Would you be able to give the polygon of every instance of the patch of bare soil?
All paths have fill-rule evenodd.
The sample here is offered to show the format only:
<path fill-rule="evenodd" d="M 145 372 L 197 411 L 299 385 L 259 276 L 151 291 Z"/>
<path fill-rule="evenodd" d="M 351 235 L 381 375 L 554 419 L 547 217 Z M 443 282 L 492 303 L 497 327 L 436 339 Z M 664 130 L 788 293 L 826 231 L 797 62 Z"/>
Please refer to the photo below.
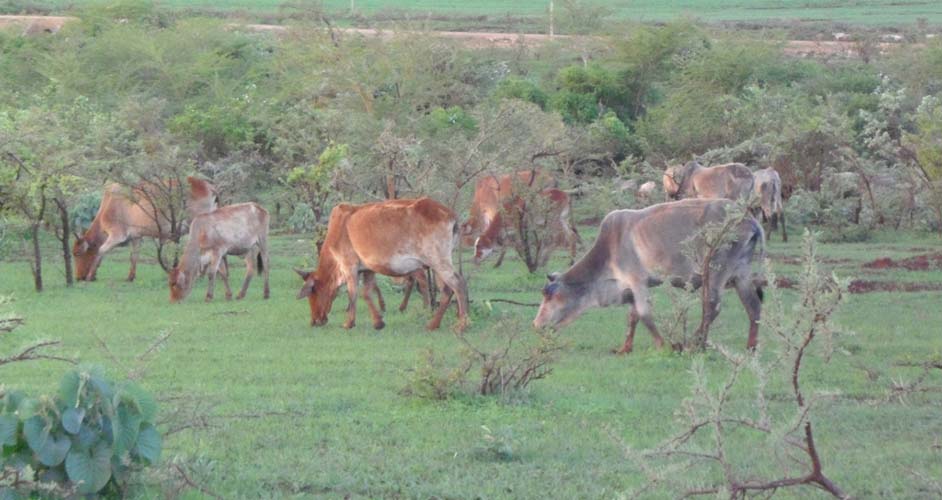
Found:
<path fill-rule="evenodd" d="M 937 291 L 942 291 L 942 283 L 924 283 L 906 282 L 884 281 L 862 280 L 854 280 L 849 284 L 848 291 L 853 294 L 860 294 L 876 292 L 914 292 Z"/>
<path fill-rule="evenodd" d="M 518 45 L 540 45 L 553 40 L 572 44 L 590 40 L 594 37 L 558 35 L 552 37 L 546 34 L 525 34 L 494 32 L 477 32 L 436 31 L 426 33 L 442 38 L 457 40 L 469 48 L 511 47 Z M 796 56 L 832 57 L 859 57 L 859 46 L 856 42 L 846 41 L 825 41 L 789 40 L 784 49 L 785 53 Z M 60 16 L 20 16 L 6 15 L 0 17 L 0 28 L 13 26 L 21 28 L 23 34 L 53 33 L 58 31 L 64 23 L 76 18 Z M 385 38 L 390 37 L 397 33 L 389 31 L 359 28 L 335 28 L 335 31 L 344 34 L 355 34 Z M 288 27 L 271 24 L 233 24 L 232 26 L 260 32 L 286 32 Z M 881 53 L 904 45 L 900 43 L 884 42 L 875 45 Z M 398 32 L 398 34 L 408 34 L 408 32 Z"/>
<path fill-rule="evenodd" d="M 892 269 L 901 268 L 913 271 L 919 271 L 938 270 L 942 269 L 942 253 L 931 253 L 905 258 L 898 261 L 888 257 L 879 258 L 864 264 L 863 267 L 867 269 Z"/>

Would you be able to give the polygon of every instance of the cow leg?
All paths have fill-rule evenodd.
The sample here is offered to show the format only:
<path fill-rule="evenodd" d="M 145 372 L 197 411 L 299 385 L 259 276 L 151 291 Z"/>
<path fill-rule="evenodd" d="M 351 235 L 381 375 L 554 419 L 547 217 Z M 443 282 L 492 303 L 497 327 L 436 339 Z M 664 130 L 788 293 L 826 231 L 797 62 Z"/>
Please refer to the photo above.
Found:
<path fill-rule="evenodd" d="M 229 276 L 228 256 L 223 254 L 219 274 L 221 275 L 223 283 L 225 290 L 225 297 L 228 302 L 232 299 L 232 292 L 230 287 Z"/>
<path fill-rule="evenodd" d="M 237 300 L 242 300 L 245 296 L 251 280 L 255 273 L 256 261 L 259 255 L 258 250 L 247 252 L 245 257 L 246 271 L 245 277 L 240 291 L 236 297 Z"/>
<path fill-rule="evenodd" d="M 654 322 L 648 289 L 646 285 L 638 285 L 630 287 L 634 295 L 634 303 L 633 314 L 637 315 L 640 320 L 648 330 L 653 338 L 655 347 L 661 349 L 664 345 L 664 341 L 657 328 Z"/>
<path fill-rule="evenodd" d="M 128 282 L 133 282 L 136 277 L 136 269 L 140 251 L 141 241 L 140 239 L 132 239 L 131 242 L 130 265 L 129 273 L 127 279 Z"/>
<path fill-rule="evenodd" d="M 709 327 L 719 314 L 721 288 L 711 283 L 708 292 L 708 299 L 707 310 L 703 312 L 704 315 L 695 333 L 696 339 L 702 336 L 705 343 Z M 725 280 L 716 279 L 721 276 L 715 276 L 716 283 L 725 283 Z"/>
<path fill-rule="evenodd" d="M 501 246 L 500 253 L 497 260 L 494 265 L 493 267 L 495 268 L 499 268 L 501 266 L 507 251 L 506 247 L 505 246 Z"/>
<path fill-rule="evenodd" d="M 786 226 L 784 210 L 781 210 L 778 215 L 781 226 L 783 242 L 787 242 L 788 240 L 787 232 L 786 230 Z"/>
<path fill-rule="evenodd" d="M 103 255 L 127 239 L 124 235 L 110 234 L 109 235 L 105 242 L 100 246 L 94 259 L 93 260 L 86 276 L 86 280 L 91 281 L 96 280 L 97 270 L 103 258 Z"/>
<path fill-rule="evenodd" d="M 754 284 L 751 279 L 737 279 L 736 286 L 738 295 L 748 315 L 750 324 L 747 345 L 747 349 L 753 350 L 757 347 L 758 324 L 761 318 L 761 307 L 762 303 L 761 296 L 761 287 Z"/>
<path fill-rule="evenodd" d="M 267 238 L 259 241 L 259 255 L 263 280 L 263 299 L 270 299 L 270 294 L 269 278 L 270 276 L 270 257 L 267 245 Z"/>
<path fill-rule="evenodd" d="M 426 308 L 432 309 L 432 305 L 430 283 L 425 270 L 419 270 L 413 274 L 416 284 L 418 290 L 423 299 L 423 303 Z"/>
<path fill-rule="evenodd" d="M 214 294 L 215 278 L 222 260 L 222 255 L 213 250 L 208 270 L 208 286 L 205 301 L 209 302 L 213 300 Z"/>
<path fill-rule="evenodd" d="M 346 312 L 347 318 L 342 326 L 345 329 L 349 329 L 355 327 L 356 312 L 357 286 L 358 274 L 356 269 L 352 269 L 347 275 L 346 281 L 348 298 L 348 304 Z"/>
<path fill-rule="evenodd" d="M 457 274 L 451 266 L 441 268 L 434 270 L 446 286 L 443 294 L 443 298 L 433 318 L 427 325 L 427 330 L 434 330 L 439 327 L 445 311 L 450 304 L 452 295 L 457 295 L 457 303 L 459 320 L 456 329 L 461 332 L 466 328 L 468 323 L 467 310 L 467 291 L 466 284 L 461 276 Z"/>
<path fill-rule="evenodd" d="M 636 327 L 640 319 L 636 311 L 635 307 L 631 304 L 629 314 L 629 329 L 627 333 L 625 342 L 621 348 L 616 351 L 616 354 L 628 354 L 632 352 L 633 348 L 633 341 L 636 330 Z"/>
<path fill-rule="evenodd" d="M 386 311 L 386 306 L 383 294 L 378 286 L 375 277 L 371 280 L 372 282 L 371 288 L 374 294 L 375 293 L 379 308 L 380 312 L 384 314 Z M 367 284 L 364 278 L 364 286 Z"/>
<path fill-rule="evenodd" d="M 373 322 L 374 329 L 379 330 L 384 328 L 385 324 L 382 318 L 382 314 L 378 310 L 371 296 L 371 291 L 379 292 L 378 288 L 375 281 L 375 273 L 371 271 L 363 273 L 363 287 L 361 294 L 369 309 Z"/>
<path fill-rule="evenodd" d="M 417 281 L 413 275 L 408 276 L 404 291 L 403 299 L 398 308 L 400 312 L 404 312 L 408 305 L 411 295 L 413 287 L 416 286 Z"/>

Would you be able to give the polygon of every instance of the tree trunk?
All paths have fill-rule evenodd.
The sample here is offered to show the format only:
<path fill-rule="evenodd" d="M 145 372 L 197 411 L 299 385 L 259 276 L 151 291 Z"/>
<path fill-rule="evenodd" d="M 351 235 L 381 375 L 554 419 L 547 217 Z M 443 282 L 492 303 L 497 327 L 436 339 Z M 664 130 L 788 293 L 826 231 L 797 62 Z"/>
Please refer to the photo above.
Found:
<path fill-rule="evenodd" d="M 72 255 L 69 246 L 69 236 L 71 233 L 71 229 L 68 211 L 66 203 L 62 200 L 57 198 L 56 203 L 60 218 L 61 234 L 56 234 L 62 245 L 62 253 L 65 271 L 66 286 L 71 287 L 74 282 L 72 260 Z"/>
<path fill-rule="evenodd" d="M 40 241 L 39 243 L 40 226 L 39 222 L 34 222 L 31 226 L 31 233 L 33 241 L 33 261 L 31 270 L 33 274 L 35 290 L 38 292 L 43 292 L 42 267 Z"/>

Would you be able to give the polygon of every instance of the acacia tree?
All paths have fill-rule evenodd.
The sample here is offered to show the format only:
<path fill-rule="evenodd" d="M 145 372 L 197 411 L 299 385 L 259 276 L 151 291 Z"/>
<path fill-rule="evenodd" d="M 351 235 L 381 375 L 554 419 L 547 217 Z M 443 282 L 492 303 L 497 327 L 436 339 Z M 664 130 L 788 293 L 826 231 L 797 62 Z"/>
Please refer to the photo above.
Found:
<path fill-rule="evenodd" d="M 96 141 L 99 133 L 109 127 L 107 116 L 99 112 L 83 97 L 67 101 L 57 99 L 54 88 L 49 88 L 42 96 L 36 95 L 21 109 L 0 113 L 0 174 L 8 186 L 6 210 L 12 210 L 29 225 L 32 244 L 32 271 L 36 290 L 41 291 L 43 287 L 41 246 L 40 241 L 41 229 L 44 225 L 51 227 L 61 246 L 66 285 L 71 286 L 73 277 L 69 239 L 72 232 L 69 211 L 75 195 L 84 183 L 86 172 L 110 153 L 101 150 Z"/>
<path fill-rule="evenodd" d="M 925 97 L 917 110 L 915 119 L 916 131 L 905 135 L 904 142 L 912 153 L 921 180 L 929 192 L 928 203 L 936 213 L 937 221 L 937 230 L 942 234 L 942 100 L 932 95 Z"/>

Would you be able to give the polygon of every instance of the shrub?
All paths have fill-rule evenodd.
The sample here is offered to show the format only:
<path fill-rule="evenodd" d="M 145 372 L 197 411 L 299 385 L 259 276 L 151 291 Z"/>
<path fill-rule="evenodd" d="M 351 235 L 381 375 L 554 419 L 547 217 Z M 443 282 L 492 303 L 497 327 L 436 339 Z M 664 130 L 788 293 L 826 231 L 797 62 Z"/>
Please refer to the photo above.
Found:
<path fill-rule="evenodd" d="M 502 321 L 494 330 L 506 333 L 492 351 L 482 345 L 487 341 L 482 340 L 472 343 L 462 334 L 456 335 L 462 345 L 460 362 L 450 368 L 434 351 L 428 350 L 423 351 L 414 369 L 410 370 L 407 386 L 402 390 L 402 394 L 426 399 L 442 400 L 461 394 L 488 396 L 497 395 L 508 397 L 526 389 L 533 381 L 543 379 L 552 372 L 551 364 L 565 347 L 556 334 L 543 332 L 533 335 L 521 326 Z M 479 378 L 472 378 L 473 373 L 479 374 Z M 520 342 L 521 338 L 534 341 Z"/>
<path fill-rule="evenodd" d="M 311 233 L 319 223 L 311 207 L 306 203 L 297 203 L 292 213 L 287 222 L 289 229 L 296 233 Z"/>
<path fill-rule="evenodd" d="M 534 83 L 525 79 L 514 77 L 508 77 L 500 82 L 494 92 L 493 97 L 500 99 L 520 99 L 538 105 L 541 109 L 545 110 L 548 100 L 547 94 Z"/>
<path fill-rule="evenodd" d="M 57 396 L 31 399 L 18 392 L 4 393 L 0 399 L 0 444 L 2 448 L 0 478 L 21 479 L 15 485 L 0 483 L 0 497 L 11 498 L 38 492 L 37 482 L 44 483 L 43 488 L 55 488 L 87 495 L 106 491 L 115 494 L 123 494 L 133 470 L 158 462 L 163 441 L 154 424 L 157 407 L 151 395 L 132 383 L 116 383 L 105 378 L 101 370 L 92 368 L 72 371 L 63 376 Z"/>

